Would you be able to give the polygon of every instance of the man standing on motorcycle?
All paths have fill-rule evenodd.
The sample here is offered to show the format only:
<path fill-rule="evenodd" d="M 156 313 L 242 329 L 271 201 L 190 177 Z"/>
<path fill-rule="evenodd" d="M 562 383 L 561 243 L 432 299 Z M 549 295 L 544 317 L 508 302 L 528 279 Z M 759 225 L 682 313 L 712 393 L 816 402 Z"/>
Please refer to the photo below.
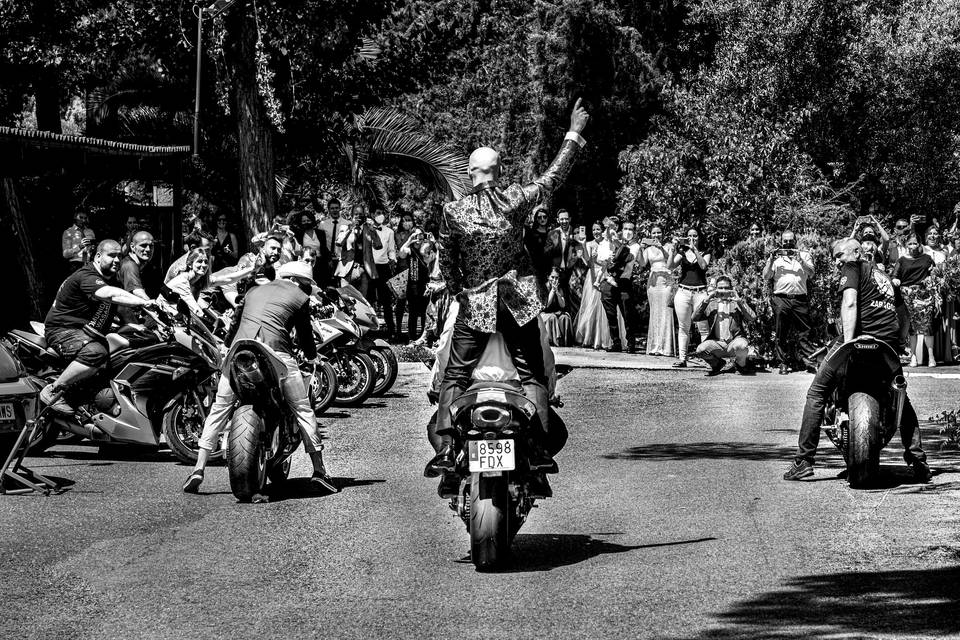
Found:
<path fill-rule="evenodd" d="M 270 347 L 287 366 L 287 376 L 282 382 L 282 391 L 291 411 L 295 413 L 303 436 L 304 447 L 311 458 L 314 470 L 311 480 L 333 493 L 338 490 L 326 472 L 322 458 L 323 445 L 319 434 L 315 415 L 296 359 L 293 354 L 292 332 L 295 328 L 303 354 L 312 361 L 316 359 L 316 345 L 310 321 L 311 292 L 314 285 L 311 266 L 299 261 L 292 261 L 277 269 L 277 279 L 253 288 L 246 294 L 234 339 L 258 340 Z M 183 485 L 183 492 L 195 493 L 203 480 L 205 467 L 211 453 L 218 445 L 221 434 L 231 418 L 235 399 L 228 376 L 225 372 L 220 378 L 216 398 L 207 417 L 200 441 L 198 459 L 194 470 Z"/>
<path fill-rule="evenodd" d="M 899 354 L 899 325 L 896 311 L 894 286 L 888 276 L 862 257 L 860 242 L 848 237 L 833 244 L 833 256 L 841 271 L 839 285 L 841 294 L 840 311 L 843 342 L 848 342 L 861 335 L 869 335 L 888 344 Z M 807 394 L 800 430 L 798 451 L 790 469 L 782 476 L 786 480 L 799 480 L 813 475 L 813 466 L 827 399 L 840 381 L 839 362 L 828 357 L 821 363 Z M 931 475 L 921 443 L 917 414 L 907 397 L 904 404 L 900 427 L 900 433 L 904 449 L 904 459 L 912 468 L 915 476 L 919 481 L 930 482 Z M 894 375 L 902 375 L 902 369 L 898 369 Z"/>
<path fill-rule="evenodd" d="M 468 160 L 473 189 L 461 200 L 445 205 L 441 229 L 440 269 L 450 294 L 458 297 L 460 308 L 453 331 L 449 359 L 444 371 L 439 393 L 437 433 L 443 438 L 442 447 L 424 471 L 427 476 L 451 470 L 456 466 L 449 406 L 470 386 L 472 373 L 492 333 L 500 331 L 514 361 L 526 394 L 536 406 L 541 428 L 546 432 L 548 411 L 545 372 L 537 320 L 543 305 L 538 292 L 538 284 L 523 241 L 525 224 L 537 204 L 542 202 L 566 179 L 585 140 L 580 135 L 590 117 L 578 98 L 571 114 L 570 127 L 560 151 L 545 173 L 527 185 L 514 184 L 505 188 L 499 187 L 500 155 L 487 146 L 475 150 Z M 531 467 L 544 470 L 557 469 L 553 459 L 540 442 L 531 459 Z M 518 267 L 504 273 L 506 264 Z"/>
<path fill-rule="evenodd" d="M 63 415 L 74 415 L 75 409 L 61 397 L 73 385 L 96 374 L 108 361 L 109 351 L 105 335 L 109 330 L 117 305 L 136 307 L 151 307 L 157 304 L 124 290 L 117 279 L 121 258 L 121 246 L 117 241 L 107 239 L 99 242 L 93 261 L 77 270 L 63 282 L 45 319 L 45 337 L 48 345 L 60 354 L 68 363 L 56 381 L 45 386 L 40 395 L 40 401 Z"/>

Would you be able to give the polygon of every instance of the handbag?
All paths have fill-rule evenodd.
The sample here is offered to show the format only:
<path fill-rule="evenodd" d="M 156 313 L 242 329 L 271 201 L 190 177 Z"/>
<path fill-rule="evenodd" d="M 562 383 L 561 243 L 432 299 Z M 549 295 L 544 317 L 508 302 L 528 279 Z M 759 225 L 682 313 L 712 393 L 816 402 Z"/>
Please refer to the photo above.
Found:
<path fill-rule="evenodd" d="M 395 297 L 399 300 L 405 299 L 407 294 L 407 290 L 409 279 L 409 269 L 404 269 L 387 280 L 387 286 Z"/>

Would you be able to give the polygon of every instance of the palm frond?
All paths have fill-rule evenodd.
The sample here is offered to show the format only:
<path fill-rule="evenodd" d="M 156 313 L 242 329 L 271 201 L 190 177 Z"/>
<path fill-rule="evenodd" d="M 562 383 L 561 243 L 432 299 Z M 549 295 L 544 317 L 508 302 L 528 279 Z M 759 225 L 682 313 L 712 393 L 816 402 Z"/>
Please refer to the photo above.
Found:
<path fill-rule="evenodd" d="M 289 177 L 277 172 L 275 175 L 275 181 L 276 195 L 278 200 L 282 197 L 290 181 Z"/>
<path fill-rule="evenodd" d="M 382 52 L 382 49 L 378 43 L 369 38 L 363 37 L 360 45 L 356 51 L 356 55 L 362 60 L 374 62 L 378 59 Z"/>
<path fill-rule="evenodd" d="M 426 185 L 443 193 L 447 198 L 458 199 L 464 196 L 467 191 L 465 180 L 467 168 L 467 160 L 454 149 L 423 133 L 419 124 L 416 120 L 402 113 L 387 109 L 371 109 L 357 118 L 356 124 L 362 143 L 358 149 L 357 165 L 380 171 L 388 170 L 392 165 L 399 171 L 415 176 L 424 181 Z"/>

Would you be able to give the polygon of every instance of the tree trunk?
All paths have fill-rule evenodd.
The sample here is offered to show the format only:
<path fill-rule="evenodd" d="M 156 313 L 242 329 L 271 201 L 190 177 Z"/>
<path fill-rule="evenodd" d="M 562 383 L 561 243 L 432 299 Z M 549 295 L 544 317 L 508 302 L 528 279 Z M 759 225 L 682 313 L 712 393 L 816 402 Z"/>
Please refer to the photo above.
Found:
<path fill-rule="evenodd" d="M 268 228 L 276 212 L 276 198 L 273 140 L 273 130 L 258 90 L 255 51 L 258 35 L 254 19 L 249 7 L 240 5 L 229 11 L 225 19 L 226 35 L 224 46 L 225 65 L 231 88 L 231 107 L 237 123 L 241 197 L 241 213 L 248 238 Z"/>
<path fill-rule="evenodd" d="M 21 257 L 17 262 L 20 266 L 22 274 L 21 282 L 26 288 L 22 300 L 12 300 L 13 309 L 21 308 L 25 305 L 31 319 L 42 318 L 40 303 L 42 296 L 42 283 L 39 277 L 33 251 L 31 238 L 22 209 L 16 182 L 12 177 L 0 177 L 0 218 L 9 234 L 2 234 L 10 238 L 10 243 L 5 249 Z"/>
<path fill-rule="evenodd" d="M 55 133 L 62 133 L 60 109 L 60 97 L 59 76 L 56 69 L 46 68 L 39 76 L 34 84 L 35 108 L 37 124 L 37 128 L 42 131 L 47 131 Z"/>

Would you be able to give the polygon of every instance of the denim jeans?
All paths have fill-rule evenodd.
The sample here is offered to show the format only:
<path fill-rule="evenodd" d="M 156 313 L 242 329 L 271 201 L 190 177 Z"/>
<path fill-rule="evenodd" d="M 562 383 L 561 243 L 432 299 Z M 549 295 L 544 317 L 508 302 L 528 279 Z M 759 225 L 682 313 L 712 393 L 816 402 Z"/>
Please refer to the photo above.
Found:
<path fill-rule="evenodd" d="M 798 448 L 796 456 L 797 461 L 805 460 L 813 464 L 818 446 L 826 400 L 839 383 L 838 367 L 842 364 L 842 359 L 833 359 L 827 358 L 820 366 L 807 393 L 800 430 Z M 904 460 L 908 463 L 927 460 L 922 447 L 917 414 L 907 397 L 904 407 L 900 425 L 900 434 L 904 450 Z M 902 369 L 898 369 L 895 375 L 902 375 Z"/>
<path fill-rule="evenodd" d="M 692 315 L 695 309 L 707 295 L 705 287 L 697 290 L 686 289 L 681 286 L 677 291 L 674 298 L 674 308 L 678 322 L 678 356 L 681 361 L 686 361 Z M 695 322 L 701 338 L 706 336 L 709 330 L 709 323 L 705 320 Z"/>

